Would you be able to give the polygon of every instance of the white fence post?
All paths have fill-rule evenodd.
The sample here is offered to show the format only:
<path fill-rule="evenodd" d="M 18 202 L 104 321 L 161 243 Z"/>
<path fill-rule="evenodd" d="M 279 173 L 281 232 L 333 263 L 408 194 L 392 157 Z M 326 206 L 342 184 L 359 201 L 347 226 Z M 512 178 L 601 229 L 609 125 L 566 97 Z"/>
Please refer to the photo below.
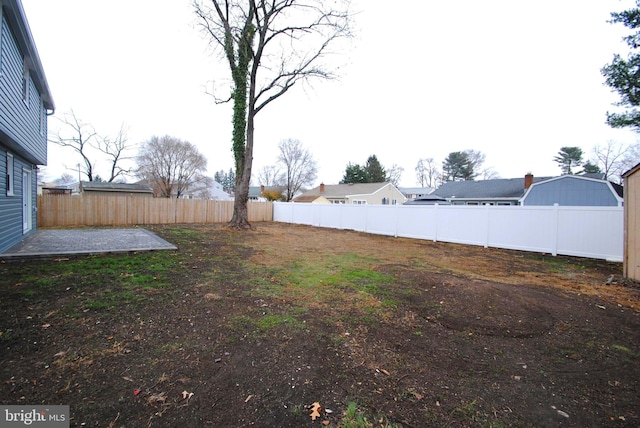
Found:
<path fill-rule="evenodd" d="M 552 255 L 557 257 L 558 249 L 558 235 L 560 231 L 559 228 L 559 204 L 554 202 L 553 208 L 554 212 L 553 219 L 554 222 L 553 229 L 556 232 L 552 234 Z"/>

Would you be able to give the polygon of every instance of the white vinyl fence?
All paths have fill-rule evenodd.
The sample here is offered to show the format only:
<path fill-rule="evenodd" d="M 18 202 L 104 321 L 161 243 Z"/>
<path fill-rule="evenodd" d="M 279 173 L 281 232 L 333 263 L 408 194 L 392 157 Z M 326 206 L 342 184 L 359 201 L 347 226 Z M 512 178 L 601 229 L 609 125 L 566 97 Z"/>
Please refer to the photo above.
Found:
<path fill-rule="evenodd" d="M 623 207 L 519 206 L 459 206 L 435 205 L 431 206 L 319 204 L 291 203 L 274 203 L 273 221 L 339 229 L 346 229 L 376 234 L 510 249 L 602 259 L 619 262 L 623 261 Z"/>

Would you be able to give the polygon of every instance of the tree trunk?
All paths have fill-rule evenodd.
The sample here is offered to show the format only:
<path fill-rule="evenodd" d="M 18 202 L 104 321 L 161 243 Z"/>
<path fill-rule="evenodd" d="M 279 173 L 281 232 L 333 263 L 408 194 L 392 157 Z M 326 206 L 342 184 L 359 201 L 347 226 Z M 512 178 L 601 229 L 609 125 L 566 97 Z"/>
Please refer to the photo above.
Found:
<path fill-rule="evenodd" d="M 237 229 L 247 229 L 251 228 L 248 218 L 248 206 L 249 190 L 253 158 L 254 124 L 254 111 L 250 103 L 247 118 L 246 139 L 246 143 L 243 162 L 243 168 L 236 180 L 236 190 L 234 204 L 234 212 L 231 220 L 228 226 Z"/>
<path fill-rule="evenodd" d="M 252 228 L 248 220 L 248 180 L 241 180 L 236 186 L 236 191 L 234 203 L 234 210 L 232 218 L 228 225 L 229 227 L 237 229 L 245 229 Z"/>

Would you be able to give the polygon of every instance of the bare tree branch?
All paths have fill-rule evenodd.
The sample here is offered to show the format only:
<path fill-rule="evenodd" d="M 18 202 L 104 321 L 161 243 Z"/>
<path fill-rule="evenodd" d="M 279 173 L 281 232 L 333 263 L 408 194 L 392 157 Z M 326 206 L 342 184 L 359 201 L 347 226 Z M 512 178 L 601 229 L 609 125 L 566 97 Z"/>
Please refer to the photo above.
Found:
<path fill-rule="evenodd" d="M 82 161 L 84 168 L 81 172 L 87 177 L 88 181 L 94 181 L 94 164 L 90 157 L 92 150 L 97 148 L 97 134 L 92 126 L 81 121 L 75 114 L 73 110 L 64 114 L 62 118 L 57 119 L 63 124 L 66 131 L 71 131 L 65 136 L 59 130 L 54 137 L 47 140 L 62 147 L 70 148 L 78 154 Z"/>

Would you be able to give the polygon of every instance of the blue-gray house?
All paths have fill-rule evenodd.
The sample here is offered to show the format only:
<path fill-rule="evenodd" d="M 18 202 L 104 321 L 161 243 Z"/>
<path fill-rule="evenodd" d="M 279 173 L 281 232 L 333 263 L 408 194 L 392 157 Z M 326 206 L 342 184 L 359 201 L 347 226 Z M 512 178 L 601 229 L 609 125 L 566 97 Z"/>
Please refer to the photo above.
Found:
<path fill-rule="evenodd" d="M 564 175 L 534 183 L 529 188 L 521 200 L 521 205 L 529 206 L 538 205 L 583 206 L 623 206 L 623 187 L 595 175 Z"/>
<path fill-rule="evenodd" d="M 46 165 L 47 157 L 47 117 L 54 112 L 54 104 L 28 23 L 20 0 L 0 0 L 0 168 L 0 253 L 7 249 L 35 230 L 37 225 L 37 165 Z"/>
<path fill-rule="evenodd" d="M 566 175 L 555 177 L 535 177 L 531 174 L 526 174 L 523 178 L 458 181 L 444 183 L 429 196 L 443 198 L 452 205 L 552 205 L 557 204 L 563 206 L 623 206 L 623 190 L 621 186 L 604 179 L 602 174 Z"/>

